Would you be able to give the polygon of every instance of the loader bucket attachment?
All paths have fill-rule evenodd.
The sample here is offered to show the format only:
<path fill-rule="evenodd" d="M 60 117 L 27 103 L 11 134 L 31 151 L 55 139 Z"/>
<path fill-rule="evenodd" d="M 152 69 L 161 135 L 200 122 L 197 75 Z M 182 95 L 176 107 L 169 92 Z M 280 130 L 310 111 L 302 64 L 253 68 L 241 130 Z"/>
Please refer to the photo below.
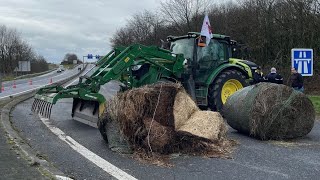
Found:
<path fill-rule="evenodd" d="M 104 110 L 104 104 L 99 104 L 99 101 L 85 100 L 77 98 L 74 98 L 73 103 L 72 112 L 71 116 L 72 114 L 73 119 L 80 122 L 96 128 L 97 128 L 97 123 L 99 118 Z"/>

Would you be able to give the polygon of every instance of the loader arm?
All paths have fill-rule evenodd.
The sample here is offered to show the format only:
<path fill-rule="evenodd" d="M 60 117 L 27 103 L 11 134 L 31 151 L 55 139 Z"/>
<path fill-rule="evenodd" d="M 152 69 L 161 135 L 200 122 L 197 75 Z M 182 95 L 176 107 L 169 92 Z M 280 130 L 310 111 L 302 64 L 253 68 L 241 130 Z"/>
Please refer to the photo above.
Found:
<path fill-rule="evenodd" d="M 59 99 L 66 98 L 71 98 L 89 101 L 98 102 L 100 107 L 106 100 L 104 96 L 99 93 L 100 86 L 105 84 L 112 80 L 116 80 L 120 79 L 122 74 L 125 73 L 129 74 L 130 68 L 137 60 L 152 64 L 160 69 L 167 71 L 174 74 L 183 71 L 183 63 L 185 60 L 182 54 L 174 54 L 169 51 L 154 46 L 148 47 L 137 43 L 126 48 L 118 48 L 113 50 L 97 62 L 93 73 L 89 76 L 85 75 L 80 78 L 79 84 L 64 88 L 61 86 L 51 86 L 40 89 L 36 94 L 34 103 L 32 107 L 32 111 L 49 118 L 50 117 L 52 105 L 56 103 Z M 164 61 L 172 64 L 172 68 L 168 68 L 162 64 Z"/>

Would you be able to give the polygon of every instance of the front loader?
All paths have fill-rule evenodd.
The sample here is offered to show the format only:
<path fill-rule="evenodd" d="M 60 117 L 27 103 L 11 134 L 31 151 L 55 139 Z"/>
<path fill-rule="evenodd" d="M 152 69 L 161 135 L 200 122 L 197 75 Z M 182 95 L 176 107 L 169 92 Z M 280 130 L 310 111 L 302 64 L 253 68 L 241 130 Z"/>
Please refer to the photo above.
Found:
<path fill-rule="evenodd" d="M 93 68 L 89 74 L 81 77 L 78 84 L 64 88 L 56 85 L 42 88 L 36 93 L 34 102 L 31 110 L 45 117 L 50 118 L 52 104 L 56 104 L 59 99 L 66 98 L 73 98 L 72 116 L 74 119 L 92 126 L 96 127 L 96 122 L 101 115 L 105 108 L 105 103 L 106 99 L 103 92 L 100 91 L 101 87 L 112 80 L 119 80 L 122 84 L 122 88 L 127 89 L 157 82 L 160 77 L 168 77 L 181 74 L 183 71 L 183 61 L 185 61 L 182 54 L 173 54 L 169 51 L 155 47 L 148 47 L 136 44 L 125 48 L 116 49 L 111 52 L 98 61 L 95 68 Z M 139 71 L 138 67 L 142 69 L 148 68 L 148 70 L 143 73 Z"/>
<path fill-rule="evenodd" d="M 116 80 L 121 82 L 121 90 L 124 90 L 149 84 L 156 83 L 160 81 L 169 81 L 182 83 L 186 90 L 199 106 L 200 108 L 218 111 L 222 108 L 228 97 L 236 91 L 248 85 L 248 81 L 252 78 L 252 72 L 258 67 L 253 62 L 232 58 L 232 47 L 234 47 L 234 42 L 227 36 L 214 34 L 208 45 L 204 47 L 197 46 L 200 34 L 191 32 L 183 36 L 168 36 L 169 49 L 168 50 L 153 46 L 147 46 L 136 44 L 130 46 L 126 48 L 122 47 L 116 48 L 99 60 L 94 68 L 87 75 L 80 77 L 79 84 L 64 88 L 60 86 L 50 86 L 39 90 L 36 95 L 32 110 L 41 115 L 50 118 L 52 104 L 63 98 L 73 98 L 72 117 L 74 119 L 92 126 L 97 127 L 97 123 L 98 119 L 102 114 L 105 108 L 106 97 L 103 88 L 109 81 Z"/>

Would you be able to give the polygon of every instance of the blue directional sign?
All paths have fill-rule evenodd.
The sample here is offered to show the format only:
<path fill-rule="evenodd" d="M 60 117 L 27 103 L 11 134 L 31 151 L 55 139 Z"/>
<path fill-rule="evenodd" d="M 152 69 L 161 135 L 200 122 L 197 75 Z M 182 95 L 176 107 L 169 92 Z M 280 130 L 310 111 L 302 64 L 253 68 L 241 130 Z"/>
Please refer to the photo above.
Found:
<path fill-rule="evenodd" d="M 96 55 L 95 58 L 98 59 L 101 57 L 98 55 Z"/>
<path fill-rule="evenodd" d="M 92 54 L 88 54 L 87 58 L 89 59 L 93 59 L 93 55 Z"/>
<path fill-rule="evenodd" d="M 292 59 L 291 57 L 292 64 L 292 68 L 293 67 L 303 76 L 312 76 L 313 74 L 313 49 L 292 49 L 291 52 Z"/>

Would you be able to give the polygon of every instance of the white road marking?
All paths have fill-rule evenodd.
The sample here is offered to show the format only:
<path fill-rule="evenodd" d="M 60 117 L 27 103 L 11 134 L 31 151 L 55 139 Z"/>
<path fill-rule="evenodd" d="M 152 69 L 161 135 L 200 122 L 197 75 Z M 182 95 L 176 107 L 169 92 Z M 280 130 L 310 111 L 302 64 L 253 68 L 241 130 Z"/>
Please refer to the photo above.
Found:
<path fill-rule="evenodd" d="M 56 179 L 59 180 L 73 180 L 73 179 L 68 177 L 57 175 L 56 174 Z"/>
<path fill-rule="evenodd" d="M 112 164 L 94 153 L 85 147 L 80 144 L 69 136 L 66 135 L 63 131 L 56 127 L 51 124 L 48 118 L 46 118 L 40 117 L 41 121 L 61 140 L 68 144 L 69 146 L 80 154 L 88 160 L 95 164 L 95 165 L 99 167 L 109 174 L 116 178 L 117 179 L 122 180 L 126 179 L 127 180 L 136 180 L 136 178 L 130 175 Z"/>
<path fill-rule="evenodd" d="M 24 91 L 17 93 L 9 95 L 2 97 L 0 97 L 0 99 L 3 99 L 11 96 L 15 96 L 21 94 L 34 90 L 45 86 L 45 85 L 38 87 Z"/>

